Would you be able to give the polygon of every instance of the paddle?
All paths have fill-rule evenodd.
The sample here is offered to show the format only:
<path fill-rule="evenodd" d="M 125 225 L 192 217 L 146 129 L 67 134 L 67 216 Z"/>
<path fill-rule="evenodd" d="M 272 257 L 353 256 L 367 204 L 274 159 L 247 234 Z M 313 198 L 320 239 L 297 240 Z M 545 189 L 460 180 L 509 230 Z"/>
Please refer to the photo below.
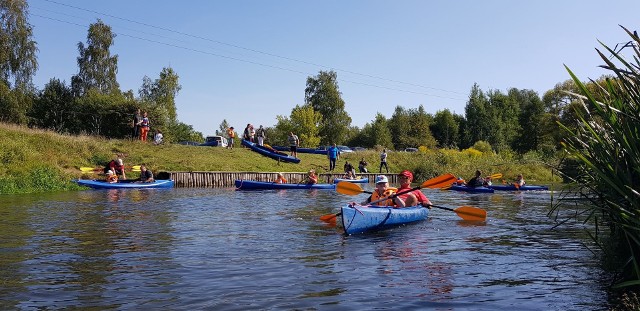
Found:
<path fill-rule="evenodd" d="M 86 172 L 101 171 L 104 169 L 102 168 L 84 167 L 80 167 L 80 169 L 82 172 Z M 130 167 L 132 171 L 140 171 L 140 165 L 136 165 L 131 167 Z M 127 168 L 129 168 L 128 166 Z"/>
<path fill-rule="evenodd" d="M 420 185 L 411 189 L 404 190 L 397 193 L 393 195 L 388 198 L 384 198 L 380 200 L 372 202 L 370 203 L 373 204 L 390 198 L 394 198 L 399 195 L 423 188 L 439 188 L 447 184 L 450 184 L 457 179 L 454 175 L 449 173 L 435 177 L 424 182 Z M 365 192 L 359 185 L 345 181 L 340 181 L 336 186 L 336 191 L 343 194 L 352 195 L 356 195 Z M 335 218 L 341 214 L 339 213 L 335 214 L 329 214 L 321 216 L 320 219 L 324 221 L 331 221 Z"/>
<path fill-rule="evenodd" d="M 476 207 L 468 206 L 462 206 L 455 209 L 450 208 L 446 207 L 433 205 L 429 205 L 429 206 L 441 209 L 452 211 L 456 213 L 460 217 L 465 220 L 476 221 L 482 221 L 486 220 L 486 211 L 482 209 Z M 360 189 L 361 193 L 365 193 L 372 194 L 373 192 Z M 394 195 L 397 196 L 408 191 L 401 191 Z M 349 193 L 344 194 L 351 194 L 356 191 L 349 191 Z M 388 198 L 395 197 L 393 195 Z M 388 199 L 387 197 L 382 200 Z M 370 203 L 376 203 L 376 201 Z M 348 190 L 353 190 L 352 188 Z"/>

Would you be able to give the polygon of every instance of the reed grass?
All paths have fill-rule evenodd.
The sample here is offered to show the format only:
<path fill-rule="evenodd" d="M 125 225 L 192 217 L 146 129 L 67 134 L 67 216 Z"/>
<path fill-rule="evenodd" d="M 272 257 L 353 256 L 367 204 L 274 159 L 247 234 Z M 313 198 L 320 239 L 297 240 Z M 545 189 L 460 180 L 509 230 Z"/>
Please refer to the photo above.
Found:
<path fill-rule="evenodd" d="M 588 199 L 591 203 L 584 206 L 588 220 L 596 224 L 592 237 L 601 247 L 608 259 L 615 258 L 622 277 L 618 280 L 616 287 L 640 286 L 640 266 L 638 262 L 640 258 L 640 91 L 638 87 L 640 83 L 640 41 L 637 35 L 622 27 L 632 39 L 623 49 L 616 51 L 603 44 L 605 52 L 597 51 L 605 63 L 602 67 L 611 71 L 613 76 L 606 80 L 606 86 L 597 91 L 598 98 L 606 98 L 602 102 L 595 100 L 596 96 L 567 68 L 572 78 L 581 90 L 581 94 L 573 94 L 584 104 L 575 110 L 579 120 L 579 126 L 575 129 L 564 127 L 570 138 L 565 142 L 566 150 L 579 163 L 578 174 L 573 179 L 578 186 L 579 194 Z M 627 61 L 621 54 L 622 50 L 632 53 L 632 61 Z M 599 228 L 603 224 L 609 227 L 608 235 L 603 235 Z M 612 55 L 612 59 L 604 54 Z"/>

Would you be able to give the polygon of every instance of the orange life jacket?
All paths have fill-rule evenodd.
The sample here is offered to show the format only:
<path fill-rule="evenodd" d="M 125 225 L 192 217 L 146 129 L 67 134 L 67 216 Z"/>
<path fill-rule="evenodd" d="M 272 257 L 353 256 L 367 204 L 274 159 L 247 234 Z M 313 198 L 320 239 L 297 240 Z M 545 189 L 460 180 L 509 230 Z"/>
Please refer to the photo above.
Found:
<path fill-rule="evenodd" d="M 381 195 L 379 194 L 377 190 L 373 192 L 372 196 L 371 197 L 371 202 L 372 202 L 376 201 L 385 197 L 387 197 L 397 192 L 397 188 L 392 187 L 388 187 L 386 191 Z M 375 203 L 375 205 L 380 206 L 394 206 L 396 205 L 393 200 L 394 199 L 389 199 Z"/>

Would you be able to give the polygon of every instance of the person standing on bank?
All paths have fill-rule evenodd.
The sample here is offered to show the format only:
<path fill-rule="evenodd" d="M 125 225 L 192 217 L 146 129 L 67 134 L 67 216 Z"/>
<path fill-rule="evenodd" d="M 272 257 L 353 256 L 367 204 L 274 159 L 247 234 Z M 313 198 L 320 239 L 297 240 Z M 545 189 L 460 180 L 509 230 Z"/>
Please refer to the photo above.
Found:
<path fill-rule="evenodd" d="M 227 130 L 228 142 L 227 149 L 233 149 L 234 145 L 235 134 L 234 127 L 229 127 Z"/>
<path fill-rule="evenodd" d="M 297 158 L 297 149 L 299 145 L 299 139 L 297 135 L 296 135 L 292 132 L 290 132 L 288 139 L 289 144 L 290 146 L 291 156 L 294 156 L 292 157 Z"/>
<path fill-rule="evenodd" d="M 259 146 L 263 146 L 264 142 L 264 140 L 266 137 L 266 131 L 265 129 L 261 124 L 256 132 L 258 143 Z"/>
<path fill-rule="evenodd" d="M 335 143 L 327 150 L 327 156 L 330 162 L 330 167 L 329 171 L 333 171 L 334 170 L 336 166 L 336 162 L 339 158 L 340 154 L 340 152 Z"/>
<path fill-rule="evenodd" d="M 140 132 L 140 140 L 145 142 L 147 141 L 147 137 L 150 127 L 150 123 L 147 112 L 144 112 L 143 115 L 142 119 L 140 122 L 141 131 Z"/>
<path fill-rule="evenodd" d="M 133 117 L 133 129 L 132 138 L 134 139 L 138 139 L 140 136 L 140 130 L 141 130 L 140 126 L 142 118 L 141 110 L 139 109 L 137 109 L 137 110 Z"/>
<path fill-rule="evenodd" d="M 386 170 L 386 173 L 390 173 L 389 172 L 387 161 L 387 156 L 386 149 L 383 149 L 382 153 L 380 155 L 380 164 L 379 173 L 382 173 L 382 167 L 384 166 Z"/>

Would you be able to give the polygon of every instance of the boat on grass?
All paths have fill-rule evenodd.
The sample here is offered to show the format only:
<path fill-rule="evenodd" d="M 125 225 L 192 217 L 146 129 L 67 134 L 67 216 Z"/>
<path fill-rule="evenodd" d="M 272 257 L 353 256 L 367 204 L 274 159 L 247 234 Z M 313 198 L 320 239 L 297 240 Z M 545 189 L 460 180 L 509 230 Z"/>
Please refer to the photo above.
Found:
<path fill-rule="evenodd" d="M 257 144 L 243 139 L 241 140 L 241 144 L 248 147 L 253 151 L 259 153 L 263 155 L 280 161 L 292 163 L 299 163 L 300 159 L 291 156 L 283 152 L 274 149 L 267 146 L 261 146 Z"/>
<path fill-rule="evenodd" d="M 238 190 L 258 190 L 281 189 L 318 189 L 335 190 L 336 186 L 335 184 L 324 184 L 288 183 L 281 183 L 267 182 L 247 180 L 235 180 L 235 185 Z"/>
<path fill-rule="evenodd" d="M 426 219 L 430 209 L 420 206 L 404 208 L 380 207 L 358 206 L 356 207 L 346 206 L 341 208 L 341 218 L 345 234 L 351 234 L 375 231 L 381 230 L 421 221 Z"/>
<path fill-rule="evenodd" d="M 316 154 L 327 155 L 327 150 L 320 149 L 306 148 L 302 148 L 298 147 L 297 150 L 298 154 L 299 153 Z M 291 147 L 281 146 L 273 146 L 273 148 L 279 151 L 289 151 Z"/>
<path fill-rule="evenodd" d="M 355 179 L 335 178 L 333 182 L 337 184 L 337 183 L 342 181 L 354 183 L 367 183 L 369 182 L 369 178 L 367 177 L 363 178 Z"/>
<path fill-rule="evenodd" d="M 507 184 L 509 185 L 492 185 L 487 187 L 490 188 L 494 190 L 503 191 L 545 191 L 549 190 L 547 186 L 529 185 L 525 185 L 518 187 L 515 186 L 511 184 Z"/>
<path fill-rule="evenodd" d="M 169 179 L 165 180 L 156 180 L 153 182 L 143 182 L 135 180 L 120 180 L 115 183 L 109 183 L 103 180 L 90 180 L 80 179 L 74 180 L 78 185 L 98 189 L 146 189 L 169 188 L 174 188 L 174 181 Z"/>

